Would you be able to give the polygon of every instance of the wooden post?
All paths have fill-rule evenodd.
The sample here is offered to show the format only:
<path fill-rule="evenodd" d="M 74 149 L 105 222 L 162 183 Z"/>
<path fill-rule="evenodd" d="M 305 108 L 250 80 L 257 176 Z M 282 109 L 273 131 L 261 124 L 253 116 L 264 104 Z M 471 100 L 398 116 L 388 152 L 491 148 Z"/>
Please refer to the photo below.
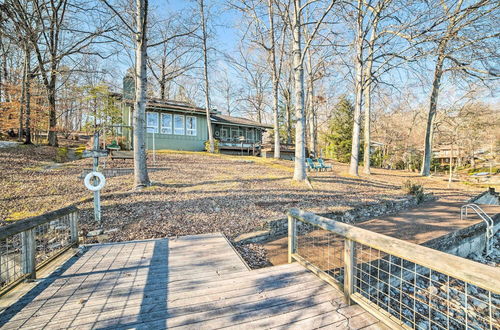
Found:
<path fill-rule="evenodd" d="M 22 247 L 22 274 L 29 274 L 28 279 L 36 279 L 36 247 L 35 232 L 35 228 L 31 228 L 26 230 L 21 233 Z"/>
<path fill-rule="evenodd" d="M 76 212 L 74 212 L 70 214 L 69 213 L 71 237 L 71 241 L 74 242 L 76 247 L 78 247 L 79 243 L 78 234 L 78 213 Z"/>
<path fill-rule="evenodd" d="M 355 270 L 354 263 L 355 265 L 355 242 L 351 240 L 346 238 L 344 242 L 344 290 L 345 300 L 347 304 L 352 305 L 353 303 L 351 296 L 354 292 Z"/>
<path fill-rule="evenodd" d="M 288 263 L 292 263 L 293 261 L 292 254 L 296 254 L 296 219 L 288 214 Z"/>

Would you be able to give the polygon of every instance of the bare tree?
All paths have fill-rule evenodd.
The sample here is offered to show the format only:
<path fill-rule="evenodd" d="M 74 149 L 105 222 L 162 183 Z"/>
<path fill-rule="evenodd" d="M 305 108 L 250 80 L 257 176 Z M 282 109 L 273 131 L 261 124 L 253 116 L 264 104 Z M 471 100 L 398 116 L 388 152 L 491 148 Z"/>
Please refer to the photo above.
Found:
<path fill-rule="evenodd" d="M 202 58 L 197 50 L 197 46 L 193 37 L 195 32 L 200 26 L 193 21 L 194 17 L 190 17 L 183 13 L 182 16 L 175 15 L 171 15 L 168 20 L 159 20 L 156 24 L 157 28 L 153 35 L 157 36 L 159 40 L 152 41 L 150 47 L 155 46 L 156 41 L 160 42 L 157 46 L 157 51 L 148 53 L 148 65 L 153 77 L 157 82 L 159 89 L 159 95 L 160 99 L 164 100 L 169 98 L 172 81 L 181 76 L 186 74 L 191 70 L 196 68 L 196 63 Z"/>
<path fill-rule="evenodd" d="M 319 28 L 326 17 L 333 7 L 335 0 L 329 1 L 327 8 L 322 10 L 309 37 L 305 42 L 303 47 L 302 40 L 303 35 L 302 30 L 304 23 L 302 22 L 303 12 L 305 8 L 316 1 L 309 1 L 302 5 L 302 0 L 294 0 L 293 5 L 293 10 L 291 23 L 293 34 L 292 42 L 293 56 L 294 86 L 296 123 L 295 128 L 295 162 L 293 179 L 297 181 L 305 181 L 307 178 L 305 162 L 305 130 L 306 124 L 305 119 L 304 78 L 304 61 L 306 53 L 318 31 Z"/>
<path fill-rule="evenodd" d="M 461 0 L 457 1 L 441 1 L 431 8 L 433 13 L 437 13 L 426 29 L 426 33 L 421 35 L 422 40 L 414 39 L 426 44 L 430 48 L 429 52 L 434 55 L 434 72 L 430 97 L 424 146 L 424 154 L 421 172 L 422 176 L 429 176 L 431 163 L 433 139 L 439 94 L 444 74 L 450 72 L 460 73 L 466 76 L 481 79 L 486 79 L 491 76 L 499 78 L 500 74 L 490 63 L 490 59 L 498 59 L 497 46 L 499 33 L 495 25 L 499 13 L 500 3 L 496 1 L 483 0 L 469 1 Z"/>
<path fill-rule="evenodd" d="M 23 60 L 22 81 L 19 114 L 19 123 L 18 140 L 22 142 L 23 134 L 25 137 L 25 144 L 31 144 L 31 94 L 30 89 L 33 73 L 31 69 L 31 57 L 32 43 L 38 43 L 40 35 L 40 29 L 41 21 L 35 12 L 35 8 L 31 2 L 19 0 L 10 0 L 5 2 L 2 8 L 9 20 L 13 29 L 8 35 L 13 41 L 18 43 L 23 53 Z"/>
<path fill-rule="evenodd" d="M 269 73 L 272 83 L 272 105 L 273 119 L 274 141 L 274 158 L 280 158 L 279 111 L 279 87 L 284 54 L 284 48 L 286 40 L 285 32 L 287 28 L 286 20 L 276 21 L 280 16 L 275 13 L 276 7 L 281 11 L 279 1 L 273 0 L 269 0 L 265 3 L 260 1 L 242 0 L 240 5 L 232 4 L 236 8 L 248 15 L 248 23 L 251 28 L 251 42 L 259 46 L 266 52 L 268 65 L 266 69 Z M 262 104 L 263 97 L 260 97 L 258 103 Z M 264 18 L 267 14 L 267 24 Z M 279 29 L 282 33 L 277 33 Z M 259 114 L 260 121 L 262 116 Z"/>
<path fill-rule="evenodd" d="M 204 68 L 203 72 L 204 74 L 205 100 L 206 114 L 208 130 L 209 144 L 209 152 L 214 154 L 215 150 L 215 143 L 212 129 L 210 113 L 210 97 L 208 67 L 208 58 L 207 39 L 206 22 L 204 8 L 204 0 L 199 0 L 200 15 L 202 31 L 202 38 L 201 36 L 202 44 L 203 58 Z"/>
<path fill-rule="evenodd" d="M 149 178 L 147 167 L 146 140 L 146 112 L 147 90 L 147 79 L 148 17 L 148 0 L 136 0 L 135 9 L 135 25 L 130 25 L 122 14 L 112 5 L 106 0 L 102 0 L 112 11 L 134 37 L 135 45 L 135 97 L 133 113 L 133 118 L 134 134 L 133 138 L 134 160 L 134 183 L 135 189 L 141 189 L 151 184 Z"/>

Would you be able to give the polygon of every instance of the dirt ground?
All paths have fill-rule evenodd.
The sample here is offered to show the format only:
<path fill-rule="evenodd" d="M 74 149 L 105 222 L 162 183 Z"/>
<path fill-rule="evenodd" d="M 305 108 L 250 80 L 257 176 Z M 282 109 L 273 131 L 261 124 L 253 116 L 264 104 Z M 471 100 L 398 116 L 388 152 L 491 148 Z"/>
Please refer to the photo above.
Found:
<path fill-rule="evenodd" d="M 149 167 L 158 167 L 162 170 L 149 172 L 153 185 L 141 191 L 132 191 L 133 179 L 132 174 L 109 178 L 102 192 L 104 229 L 117 228 L 117 232 L 111 233 L 108 240 L 117 241 L 216 232 L 222 232 L 230 238 L 260 228 L 264 220 L 283 218 L 287 209 L 294 207 L 313 212 L 326 212 L 339 211 L 367 203 L 390 199 L 404 195 L 401 187 L 403 182 L 409 179 L 424 185 L 426 191 L 451 200 L 463 200 L 476 194 L 483 189 L 455 183 L 448 189 L 443 179 L 417 177 L 416 173 L 376 169 L 371 176 L 352 177 L 346 174 L 348 165 L 333 162 L 333 171 L 310 174 L 313 188 L 292 181 L 293 165 L 290 161 L 199 153 L 166 151 L 157 154 L 155 165 L 149 155 Z M 20 146 L 16 148 L 1 148 L 0 153 L 0 222 L 3 226 L 16 220 L 75 204 L 81 209 L 80 220 L 82 230 L 91 230 L 99 227 L 93 219 L 91 194 L 84 186 L 80 175 L 84 168 L 90 168 L 91 160 L 84 159 L 58 164 L 53 162 L 57 153 L 57 149 L 49 147 Z M 132 168 L 132 160 L 107 160 L 105 168 Z"/>

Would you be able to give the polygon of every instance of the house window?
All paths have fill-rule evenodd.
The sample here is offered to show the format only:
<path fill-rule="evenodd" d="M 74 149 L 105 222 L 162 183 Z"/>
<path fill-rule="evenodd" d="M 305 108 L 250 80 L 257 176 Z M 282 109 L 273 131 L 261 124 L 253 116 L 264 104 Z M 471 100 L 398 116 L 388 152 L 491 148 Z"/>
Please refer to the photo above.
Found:
<path fill-rule="evenodd" d="M 179 135 L 183 135 L 185 134 L 184 123 L 184 116 L 182 115 L 174 115 L 174 134 Z"/>
<path fill-rule="evenodd" d="M 234 141 L 238 141 L 239 135 L 240 137 L 239 129 L 237 128 L 231 128 L 231 139 Z"/>
<path fill-rule="evenodd" d="M 226 128 L 222 128 L 221 131 L 221 139 L 222 141 L 226 141 L 228 138 L 228 129 Z"/>
<path fill-rule="evenodd" d="M 158 113 L 154 112 L 148 112 L 146 113 L 147 117 L 147 132 L 150 133 L 158 133 L 158 128 L 159 122 Z"/>
<path fill-rule="evenodd" d="M 192 116 L 186 116 L 186 135 L 192 136 L 196 136 L 197 134 L 197 121 L 196 117 Z"/>
<path fill-rule="evenodd" d="M 248 129 L 247 134 L 247 140 L 251 142 L 255 141 L 254 140 L 254 133 L 253 129 Z"/>
<path fill-rule="evenodd" d="M 164 134 L 172 134 L 172 114 L 167 114 L 163 113 L 165 114 L 161 114 L 161 133 Z"/>

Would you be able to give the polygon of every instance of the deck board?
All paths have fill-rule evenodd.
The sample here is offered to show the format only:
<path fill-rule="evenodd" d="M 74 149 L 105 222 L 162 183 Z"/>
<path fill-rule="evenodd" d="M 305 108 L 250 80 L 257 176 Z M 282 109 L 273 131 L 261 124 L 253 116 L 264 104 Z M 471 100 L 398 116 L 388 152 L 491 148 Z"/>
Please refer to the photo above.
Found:
<path fill-rule="evenodd" d="M 58 273 L 41 281 L 39 285 L 0 315 L 0 325 L 2 329 L 62 329 L 67 328 L 90 329 L 118 329 L 123 328 L 152 329 L 181 328 L 186 329 L 214 329 L 228 327 L 243 329 L 268 328 L 298 328 L 305 329 L 323 327 L 341 328 L 384 327 L 376 319 L 357 306 L 347 306 L 343 301 L 341 292 L 325 283 L 297 263 L 266 268 L 250 271 L 222 234 L 207 234 L 171 239 L 147 240 L 89 246 L 84 254 L 67 262 Z"/>

